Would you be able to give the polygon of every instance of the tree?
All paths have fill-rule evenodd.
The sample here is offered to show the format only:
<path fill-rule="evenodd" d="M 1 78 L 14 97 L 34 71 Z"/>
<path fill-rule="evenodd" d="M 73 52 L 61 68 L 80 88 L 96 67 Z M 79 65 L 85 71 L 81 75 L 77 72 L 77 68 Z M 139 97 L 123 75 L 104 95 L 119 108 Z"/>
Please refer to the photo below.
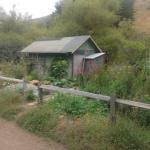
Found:
<path fill-rule="evenodd" d="M 119 18 L 117 14 L 120 8 L 120 0 L 106 0 L 108 1 L 102 0 L 92 0 L 94 1 L 88 0 L 75 0 L 77 1 L 69 0 L 63 0 L 57 5 L 56 6 L 56 13 L 54 21 L 50 28 L 53 27 L 51 30 L 54 30 L 52 31 L 53 35 L 55 30 L 56 36 L 60 36 L 62 32 L 63 34 L 68 33 L 68 28 L 70 32 L 70 35 L 83 34 L 94 34 L 99 30 L 108 27 L 112 26 Z M 68 26 L 67 27 L 67 28 L 64 27 Z M 73 31 L 77 30 L 76 31 L 76 32 Z"/>
<path fill-rule="evenodd" d="M 122 7 L 120 12 L 120 16 L 123 18 L 129 19 L 133 19 L 134 11 L 133 4 L 134 6 L 134 0 L 122 0 L 122 6 L 121 4 Z"/>

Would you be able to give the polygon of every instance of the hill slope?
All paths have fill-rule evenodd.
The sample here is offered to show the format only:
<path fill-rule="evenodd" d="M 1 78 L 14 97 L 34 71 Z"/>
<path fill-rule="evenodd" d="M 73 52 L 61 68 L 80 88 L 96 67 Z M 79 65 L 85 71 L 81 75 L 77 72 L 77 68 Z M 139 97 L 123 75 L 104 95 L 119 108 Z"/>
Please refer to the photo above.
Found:
<path fill-rule="evenodd" d="M 137 31 L 143 32 L 149 34 L 150 34 L 150 0 L 135 0 L 134 8 L 135 10 L 135 17 L 134 26 Z"/>

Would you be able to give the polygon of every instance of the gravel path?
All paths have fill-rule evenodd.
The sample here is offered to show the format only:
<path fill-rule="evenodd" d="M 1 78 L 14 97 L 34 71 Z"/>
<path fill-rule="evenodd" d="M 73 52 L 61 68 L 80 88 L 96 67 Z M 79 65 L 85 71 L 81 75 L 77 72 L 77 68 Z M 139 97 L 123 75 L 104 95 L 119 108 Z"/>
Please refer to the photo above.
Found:
<path fill-rule="evenodd" d="M 0 119 L 0 150 L 66 150 L 63 146 L 52 141 L 47 141 L 44 139 L 40 137 L 34 135 L 30 133 L 25 131 L 19 127 L 13 122 L 11 122 Z"/>

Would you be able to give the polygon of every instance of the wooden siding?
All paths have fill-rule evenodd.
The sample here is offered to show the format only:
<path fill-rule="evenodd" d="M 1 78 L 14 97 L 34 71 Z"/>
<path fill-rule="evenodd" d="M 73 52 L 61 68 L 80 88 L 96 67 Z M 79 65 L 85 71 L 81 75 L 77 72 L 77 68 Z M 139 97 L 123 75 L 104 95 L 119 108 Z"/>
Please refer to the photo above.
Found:
<path fill-rule="evenodd" d="M 85 69 L 84 68 L 85 65 L 84 62 L 85 64 L 84 59 L 85 57 L 96 53 L 99 53 L 99 51 L 95 45 L 93 44 L 91 40 L 89 40 L 83 44 L 73 55 L 73 74 L 74 76 L 84 73 Z M 97 67 L 98 68 L 104 64 L 104 59 L 102 55 L 101 59 L 100 57 L 96 63 Z M 92 65 L 90 68 L 91 68 L 90 72 L 94 72 L 93 71 Z M 87 71 L 86 72 L 87 74 Z"/>
<path fill-rule="evenodd" d="M 88 74 L 99 71 L 102 67 L 104 65 L 105 59 L 105 55 L 103 55 L 95 59 L 85 60 L 85 66 L 84 64 L 85 69 L 84 67 L 85 70 L 83 71 L 87 74 Z"/>
<path fill-rule="evenodd" d="M 71 77 L 72 75 L 72 55 L 56 54 L 30 54 L 27 58 L 28 63 L 30 60 L 31 70 L 31 71 L 34 70 L 38 72 L 40 76 L 47 75 L 49 72 L 53 59 L 59 56 L 64 57 L 65 57 L 65 58 L 68 62 L 69 63 L 68 70 L 68 76 Z"/>

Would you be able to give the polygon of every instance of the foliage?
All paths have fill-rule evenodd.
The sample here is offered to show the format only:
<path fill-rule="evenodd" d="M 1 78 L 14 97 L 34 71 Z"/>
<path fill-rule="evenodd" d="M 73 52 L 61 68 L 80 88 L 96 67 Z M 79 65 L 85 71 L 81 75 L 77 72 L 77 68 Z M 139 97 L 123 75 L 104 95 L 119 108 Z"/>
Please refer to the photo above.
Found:
<path fill-rule="evenodd" d="M 111 68 L 104 69 L 98 74 L 91 77 L 91 75 L 85 84 L 84 88 L 82 86 L 83 89 L 91 92 L 98 93 L 106 95 L 112 95 L 114 92 L 118 98 L 131 99 L 135 101 L 140 101 L 146 103 L 150 103 L 150 98 L 149 87 L 150 89 L 149 82 L 149 77 L 144 70 L 143 66 L 119 66 L 119 67 L 115 65 L 116 66 L 111 66 Z M 125 107 L 122 109 L 118 111 L 122 112 L 126 112 L 125 115 L 128 114 L 128 117 L 135 121 L 137 123 L 143 126 L 149 126 L 150 122 L 149 117 L 150 119 L 150 115 L 149 111 L 141 109 L 136 109 L 129 107 Z"/>
<path fill-rule="evenodd" d="M 31 81 L 32 80 L 39 80 L 41 78 L 37 70 L 32 70 L 27 77 L 27 79 Z"/>
<path fill-rule="evenodd" d="M 8 120 L 12 120 L 16 118 L 17 114 L 21 112 L 22 110 L 21 106 L 18 105 L 20 105 L 22 100 L 21 95 L 15 92 L 7 91 L 9 90 L 5 91 L 6 90 L 2 91 L 1 89 L 0 93 L 1 97 L 0 98 L 0 117 L 2 117 Z"/>
<path fill-rule="evenodd" d="M 61 111 L 55 111 L 56 107 L 61 109 L 61 106 L 53 102 L 49 102 L 33 110 L 22 116 L 18 121 L 19 125 L 20 125 L 28 130 L 41 135 L 50 137 L 66 145 L 68 149 L 73 150 L 80 150 L 84 149 L 97 150 L 97 149 L 120 150 L 120 149 L 125 150 L 131 149 L 135 150 L 139 149 L 140 150 L 144 149 L 147 150 L 149 149 L 149 130 L 144 129 L 136 125 L 130 120 L 125 120 L 119 119 L 116 126 L 111 126 L 108 121 L 107 118 L 98 114 L 90 113 L 76 119 L 69 118 L 61 114 Z"/>
<path fill-rule="evenodd" d="M 13 61 L 20 60 L 20 54 L 17 52 L 19 51 L 24 47 L 30 43 L 34 40 L 41 39 L 46 37 L 47 39 L 49 31 L 45 28 L 47 27 L 40 26 L 35 23 L 32 23 L 31 18 L 31 17 L 26 14 L 27 15 L 22 15 L 16 11 L 14 7 L 8 14 L 1 8 L 0 19 L 1 20 L 0 27 L 0 53 L 1 53 L 0 57 L 0 61 L 9 61 L 7 62 Z"/>
<path fill-rule="evenodd" d="M 11 62 L 13 63 L 3 62 L 5 63 L 1 63 L 0 66 L 0 71 L 6 76 L 14 77 L 15 78 L 22 79 L 26 74 L 26 66 L 23 62 L 19 63 L 15 63 Z"/>
<path fill-rule="evenodd" d="M 88 100 L 85 98 L 77 96 L 66 95 L 62 94 L 58 94 L 56 95 L 55 95 L 53 100 L 49 102 L 49 105 L 53 107 L 54 111 L 59 112 L 61 112 L 73 117 L 79 117 L 83 116 L 88 113 L 94 113 L 105 114 L 107 111 L 107 104 L 102 102 L 93 102 L 92 100 Z"/>
<path fill-rule="evenodd" d="M 149 127 L 150 125 L 150 111 L 148 110 L 140 109 L 137 109 L 130 111 L 126 114 L 129 114 L 129 117 L 134 120 L 136 120 L 134 121 L 142 126 L 144 126 Z"/>
<path fill-rule="evenodd" d="M 118 0 L 108 0 L 107 2 L 103 0 L 99 1 L 100 0 L 89 1 L 91 0 L 83 1 L 85 0 L 75 1 L 74 2 L 71 0 L 64 0 L 59 3 L 61 4 L 57 4 L 56 11 L 54 22 L 52 25 L 53 29 L 53 31 L 56 31 L 56 36 L 61 36 L 63 32 L 63 35 L 67 35 L 71 33 L 69 32 L 73 32 L 73 35 L 82 34 L 87 34 L 90 32 L 94 33 L 97 29 L 99 29 L 103 28 L 107 26 L 111 26 L 112 24 L 118 20 L 118 15 L 117 17 L 116 13 L 120 7 L 120 1 Z"/>
<path fill-rule="evenodd" d="M 117 147 L 115 148 L 128 150 L 130 149 L 135 150 L 139 149 L 143 150 L 142 149 L 148 150 L 150 146 L 149 143 L 149 139 L 148 141 L 149 136 L 146 132 L 148 131 L 146 130 L 142 130 L 144 129 L 140 128 L 132 122 L 129 120 L 120 120 L 120 122 L 118 122 L 116 126 L 110 128 L 109 135 L 110 135 L 110 139 L 111 143 L 112 143 Z M 143 134 L 144 133 L 146 134 Z"/>
<path fill-rule="evenodd" d="M 50 70 L 50 74 L 53 78 L 60 79 L 61 79 L 67 76 L 68 64 L 66 60 L 62 58 L 55 58 L 52 63 Z"/>
<path fill-rule="evenodd" d="M 26 92 L 26 100 L 29 101 L 35 101 L 36 99 L 36 97 L 33 90 L 30 90 Z"/>
<path fill-rule="evenodd" d="M 88 80 L 85 85 L 85 87 L 84 89 L 89 91 L 92 92 L 105 94 L 107 95 L 111 95 L 112 93 L 116 93 L 117 96 L 121 98 L 133 98 L 140 99 L 146 96 L 147 95 L 149 95 L 148 88 L 149 90 L 149 86 L 147 85 L 149 82 L 149 78 L 146 74 L 144 70 L 144 66 L 123 66 L 113 65 L 113 66 L 102 69 L 99 73 L 93 76 L 90 76 Z M 140 92 L 143 91 L 145 92 Z"/>
<path fill-rule="evenodd" d="M 52 111 L 47 104 L 44 105 L 38 108 L 32 110 L 28 112 L 24 115 L 19 118 L 18 123 L 20 125 L 24 128 L 25 128 L 32 132 L 42 135 L 46 136 L 50 136 L 52 131 L 55 127 L 58 121 L 58 119 L 57 114 Z"/>
<path fill-rule="evenodd" d="M 120 11 L 120 14 L 122 18 L 133 19 L 134 11 L 134 7 L 133 9 L 134 4 L 134 0 L 122 0 L 122 2 L 121 7 L 122 7 Z"/>

